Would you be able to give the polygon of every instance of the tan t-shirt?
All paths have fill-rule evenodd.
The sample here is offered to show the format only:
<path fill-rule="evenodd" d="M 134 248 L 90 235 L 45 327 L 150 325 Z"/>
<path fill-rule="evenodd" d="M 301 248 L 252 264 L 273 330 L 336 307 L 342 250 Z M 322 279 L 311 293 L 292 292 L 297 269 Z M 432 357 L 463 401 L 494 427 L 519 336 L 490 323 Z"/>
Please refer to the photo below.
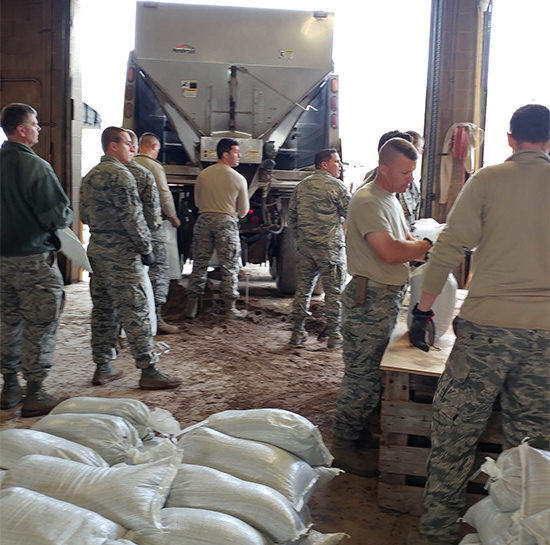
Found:
<path fill-rule="evenodd" d="M 550 157 L 541 151 L 525 150 L 514 154 L 505 163 L 481 169 L 468 181 L 456 201 L 447 219 L 447 224 L 430 253 L 423 282 L 423 291 L 433 295 L 440 293 L 450 270 L 460 263 L 464 255 L 464 249 L 475 249 L 468 295 L 460 311 L 460 317 L 478 324 L 507 328 L 550 330 Z"/>
<path fill-rule="evenodd" d="M 197 178 L 195 186 L 194 197 L 195 203 L 199 210 L 199 213 L 214 213 L 232 216 L 233 217 L 244 217 L 249 211 L 248 189 L 246 179 L 240 174 L 232 168 L 222 163 L 217 163 L 207 168 L 201 172 Z"/>
<path fill-rule="evenodd" d="M 397 240 L 406 240 L 408 231 L 402 209 L 394 194 L 371 182 L 354 194 L 348 207 L 346 240 L 348 272 L 352 275 L 365 276 L 377 282 L 394 285 L 401 285 L 407 282 L 409 274 L 409 263 L 397 264 L 391 264 L 383 262 L 365 238 L 368 233 L 385 231 L 390 232 Z"/>

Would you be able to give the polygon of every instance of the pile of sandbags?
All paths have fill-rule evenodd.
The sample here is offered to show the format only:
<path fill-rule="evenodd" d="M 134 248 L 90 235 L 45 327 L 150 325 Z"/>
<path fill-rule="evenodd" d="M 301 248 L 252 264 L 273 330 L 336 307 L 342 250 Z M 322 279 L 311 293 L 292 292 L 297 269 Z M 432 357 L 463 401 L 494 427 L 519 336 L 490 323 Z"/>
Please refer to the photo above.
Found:
<path fill-rule="evenodd" d="M 478 542 L 482 545 L 550 545 L 550 452 L 532 448 L 525 442 L 519 446 L 502 452 L 496 461 L 488 458 L 480 469 L 490 476 L 486 486 L 489 491 L 489 496 L 472 506 L 465 514 L 464 521 L 476 529 Z M 466 536 L 461 545 L 472 542 L 471 537 Z"/>
<path fill-rule="evenodd" d="M 168 411 L 152 410 L 139 401 L 127 399 L 74 398 L 59 405 L 53 412 L 36 423 L 31 430 L 6 430 L 0 433 L 0 518 L 3 545 L 73 545 L 160 545 L 177 543 L 181 545 L 337 545 L 346 534 L 321 534 L 313 530 L 307 503 L 314 492 L 339 474 L 340 470 L 327 467 L 333 460 L 318 430 L 306 419 L 291 412 L 274 409 L 222 412 L 183 431 Z"/>

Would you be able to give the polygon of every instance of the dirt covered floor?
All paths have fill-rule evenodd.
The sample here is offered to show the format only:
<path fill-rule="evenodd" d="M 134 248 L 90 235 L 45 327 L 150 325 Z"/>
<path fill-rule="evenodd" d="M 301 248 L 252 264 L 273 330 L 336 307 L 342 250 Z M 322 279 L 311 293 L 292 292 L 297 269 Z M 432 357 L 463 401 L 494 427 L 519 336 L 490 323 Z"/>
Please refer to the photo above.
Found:
<path fill-rule="evenodd" d="M 164 309 L 168 321 L 181 327 L 179 334 L 156 337 L 157 347 L 162 352 L 160 365 L 163 370 L 182 378 L 185 382 L 179 389 L 159 392 L 138 390 L 139 372 L 135 369 L 129 348 L 120 349 L 115 365 L 126 372 L 122 379 L 99 388 L 90 385 L 94 369 L 90 345 L 90 321 L 91 303 L 87 281 L 66 288 L 67 301 L 58 333 L 55 362 L 45 386 L 51 393 L 62 396 L 133 397 L 141 400 L 151 408 L 159 406 L 172 412 L 183 428 L 204 419 L 214 413 L 228 409 L 281 408 L 301 414 L 318 425 L 328 446 L 332 440 L 331 426 L 336 395 L 343 372 L 342 350 L 329 350 L 316 338 L 324 327 L 322 316 L 322 296 L 313 297 L 312 306 L 313 316 L 308 322 L 309 339 L 303 346 L 290 346 L 292 298 L 278 296 L 275 285 L 265 268 L 250 266 L 242 270 L 241 294 L 249 293 L 247 320 L 240 322 L 225 322 L 216 279 L 210 281 L 204 306 L 195 322 L 183 319 L 186 278 L 171 294 L 170 302 Z M 316 494 L 309 503 L 316 529 L 324 533 L 344 531 L 351 536 L 341 545 L 401 545 L 408 532 L 418 524 L 418 517 L 379 510 L 376 499 L 377 480 L 342 475 Z M 21 419 L 18 407 L 1 413 L 1 429 L 17 427 L 28 428 L 39 419 Z M 244 308 L 244 299 L 238 306 Z"/>

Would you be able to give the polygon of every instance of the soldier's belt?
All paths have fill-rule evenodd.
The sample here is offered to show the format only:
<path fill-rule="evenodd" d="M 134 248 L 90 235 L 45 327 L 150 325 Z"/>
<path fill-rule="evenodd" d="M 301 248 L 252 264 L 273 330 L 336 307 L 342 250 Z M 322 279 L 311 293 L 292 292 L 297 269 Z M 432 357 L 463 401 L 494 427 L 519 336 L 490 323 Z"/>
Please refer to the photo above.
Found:
<path fill-rule="evenodd" d="M 393 291 L 398 291 L 403 289 L 405 285 L 393 285 L 380 283 L 366 277 L 358 275 L 354 275 L 355 285 L 355 305 L 364 305 L 366 301 L 367 293 L 369 286 L 375 288 L 383 289 Z"/>

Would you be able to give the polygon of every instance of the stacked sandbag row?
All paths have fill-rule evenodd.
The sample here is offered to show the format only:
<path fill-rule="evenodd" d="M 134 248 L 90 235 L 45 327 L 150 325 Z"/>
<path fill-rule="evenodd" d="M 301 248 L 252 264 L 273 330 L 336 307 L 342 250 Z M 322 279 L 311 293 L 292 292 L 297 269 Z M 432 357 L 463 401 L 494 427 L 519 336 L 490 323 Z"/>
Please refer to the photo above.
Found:
<path fill-rule="evenodd" d="M 550 545 L 550 452 L 532 448 L 526 442 L 519 446 L 502 452 L 496 461 L 488 458 L 480 469 L 490 476 L 486 486 L 489 491 L 489 496 L 472 506 L 465 514 L 464 521 L 477 530 L 477 537 L 466 536 L 460 545 L 472 544 L 491 545 Z"/>
<path fill-rule="evenodd" d="M 306 419 L 290 412 L 273 409 L 245 411 L 225 411 L 181 432 L 179 425 L 168 412 L 157 409 L 152 412 L 140 401 L 125 399 L 74 398 L 63 403 L 29 430 L 7 430 L 1 433 L 0 469 L 7 470 L 0 473 L 0 516 L 3 545 L 29 544 L 142 545 L 186 544 L 217 545 L 270 545 L 274 543 L 304 545 L 337 545 L 345 534 L 324 535 L 312 530 L 307 501 L 316 490 L 337 475 L 339 470 L 324 467 L 333 460 L 322 440 L 319 430 Z M 177 445 L 174 435 L 182 435 Z"/>

